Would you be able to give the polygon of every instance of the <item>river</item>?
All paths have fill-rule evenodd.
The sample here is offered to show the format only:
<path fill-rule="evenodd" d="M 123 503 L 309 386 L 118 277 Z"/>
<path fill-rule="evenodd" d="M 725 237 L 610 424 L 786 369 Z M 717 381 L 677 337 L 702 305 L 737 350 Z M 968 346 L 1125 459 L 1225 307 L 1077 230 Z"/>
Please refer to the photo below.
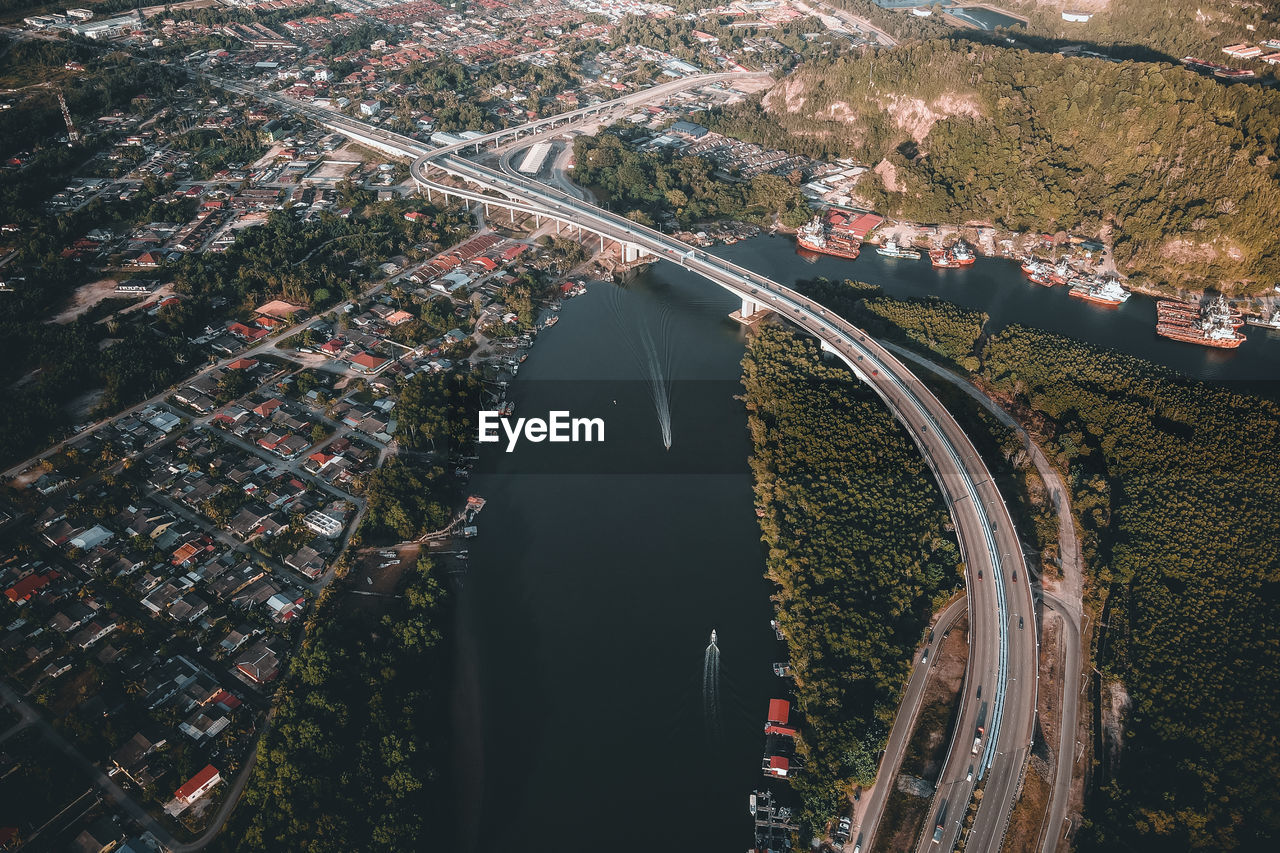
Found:
<path fill-rule="evenodd" d="M 485 446 L 471 490 L 487 498 L 461 598 L 455 777 L 464 850 L 647 851 L 657 846 L 694 850 L 746 850 L 752 841 L 746 796 L 764 782 L 759 769 L 767 699 L 786 695 L 769 665 L 782 654 L 767 623 L 772 616 L 747 463 L 749 444 L 738 382 L 745 333 L 726 316 L 738 305 L 723 291 L 672 264 L 660 263 L 623 288 L 595 283 L 584 296 L 565 301 L 560 324 L 542 334 L 511 388 L 519 416 L 545 416 L 552 408 L 606 420 L 604 444 Z M 1252 327 L 1242 348 L 1229 353 L 1166 340 L 1154 334 L 1154 301 L 1137 294 L 1116 310 L 1095 306 L 1028 282 L 1013 261 L 981 259 L 969 269 L 935 270 L 926 261 L 894 260 L 869 251 L 853 262 L 824 256 L 811 265 L 795 254 L 791 239 L 763 236 L 714 251 L 784 283 L 815 276 L 867 280 L 895 297 L 936 295 L 989 314 L 994 329 L 1014 322 L 1047 329 L 1163 363 L 1191 376 L 1212 380 L 1271 380 L 1280 368 L 1280 335 Z M 709 733 L 702 700 L 704 652 L 711 629 L 719 630 L 721 660 L 719 735 Z M 655 401 L 669 386 L 671 448 L 665 449 Z"/>
<path fill-rule="evenodd" d="M 739 379 L 745 332 L 726 316 L 737 306 L 731 296 L 683 271 L 668 265 L 622 288 L 596 283 L 582 296 L 565 301 L 558 326 L 542 334 L 512 388 L 517 416 L 543 416 L 552 408 L 606 420 L 604 444 L 520 445 L 511 454 L 487 445 L 471 488 L 488 499 L 472 545 L 461 610 L 463 648 L 459 699 L 463 850 L 647 851 L 657 846 L 694 850 L 748 849 L 752 841 L 746 798 L 759 783 L 766 702 L 783 683 L 770 670 L 780 650 L 769 625 L 771 610 L 747 461 L 749 446 Z M 703 656 L 711 629 L 718 630 L 721 665 L 719 736 L 709 733 L 703 705 Z M 655 366 L 670 383 L 671 450 L 665 449 L 649 380 Z"/>

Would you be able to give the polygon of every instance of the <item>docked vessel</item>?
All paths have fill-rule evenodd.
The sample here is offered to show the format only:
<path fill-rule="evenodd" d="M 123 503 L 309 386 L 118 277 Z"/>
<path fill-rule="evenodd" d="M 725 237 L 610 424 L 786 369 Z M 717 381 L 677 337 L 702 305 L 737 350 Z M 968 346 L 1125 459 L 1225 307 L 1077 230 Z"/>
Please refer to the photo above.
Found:
<path fill-rule="evenodd" d="M 1110 307 L 1116 307 L 1128 300 L 1131 294 L 1112 277 L 1102 281 L 1079 281 L 1073 284 L 1069 292 L 1070 296 Z"/>
<path fill-rule="evenodd" d="M 1071 281 L 1075 274 L 1065 257 L 1055 266 L 1049 274 L 1049 278 L 1052 283 L 1056 285 L 1061 284 L 1066 284 Z"/>
<path fill-rule="evenodd" d="M 1238 313 L 1234 311 L 1223 297 L 1219 296 L 1204 307 L 1170 300 L 1157 301 L 1157 334 L 1167 338 L 1216 348 L 1233 349 L 1245 341 L 1245 335 L 1237 330 L 1242 322 Z"/>
<path fill-rule="evenodd" d="M 1278 308 L 1268 317 L 1250 317 L 1246 318 L 1246 322 L 1250 325 L 1273 329 L 1280 329 L 1280 308 Z"/>
<path fill-rule="evenodd" d="M 920 252 L 909 247 L 900 247 L 894 240 L 887 240 L 884 244 L 876 248 L 877 253 L 888 257 L 899 258 L 919 259 L 922 256 Z"/>
<path fill-rule="evenodd" d="M 1048 263 L 1031 258 L 1027 258 L 1021 265 L 1022 270 L 1032 282 L 1047 287 L 1054 286 L 1053 276 L 1054 268 Z"/>
<path fill-rule="evenodd" d="M 976 256 L 970 246 L 964 240 L 959 240 L 949 248 L 937 248 L 929 251 L 929 257 L 933 266 L 937 268 L 957 268 L 974 264 Z"/>
<path fill-rule="evenodd" d="M 856 237 L 837 229 L 833 229 L 819 216 L 815 215 L 811 221 L 797 231 L 797 243 L 800 248 L 813 252 L 851 259 L 856 259 L 860 252 L 861 242 Z"/>

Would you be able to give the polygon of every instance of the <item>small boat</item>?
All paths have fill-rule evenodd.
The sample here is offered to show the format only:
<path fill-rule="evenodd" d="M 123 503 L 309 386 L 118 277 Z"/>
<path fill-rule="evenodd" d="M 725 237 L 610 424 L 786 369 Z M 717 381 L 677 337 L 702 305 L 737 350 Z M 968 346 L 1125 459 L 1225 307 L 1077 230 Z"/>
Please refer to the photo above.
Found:
<path fill-rule="evenodd" d="M 790 674 L 790 669 L 789 664 L 779 662 L 775 662 L 772 666 L 774 674 L 779 677 L 788 677 Z"/>
<path fill-rule="evenodd" d="M 779 640 L 784 640 L 785 636 L 777 620 L 770 620 L 770 626 L 774 629 L 776 638 Z"/>
<path fill-rule="evenodd" d="M 552 316 L 545 321 L 544 328 L 549 328 L 555 325 L 559 320 L 559 316 Z"/>

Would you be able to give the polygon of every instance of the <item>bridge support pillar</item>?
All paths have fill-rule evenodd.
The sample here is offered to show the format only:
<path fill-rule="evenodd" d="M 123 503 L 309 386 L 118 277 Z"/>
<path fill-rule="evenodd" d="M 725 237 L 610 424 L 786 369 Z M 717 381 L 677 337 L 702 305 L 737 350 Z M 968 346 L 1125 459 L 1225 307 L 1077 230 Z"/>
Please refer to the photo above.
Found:
<path fill-rule="evenodd" d="M 730 318 L 744 325 L 749 326 L 757 322 L 770 312 L 768 308 L 743 296 L 740 309 L 730 313 Z"/>

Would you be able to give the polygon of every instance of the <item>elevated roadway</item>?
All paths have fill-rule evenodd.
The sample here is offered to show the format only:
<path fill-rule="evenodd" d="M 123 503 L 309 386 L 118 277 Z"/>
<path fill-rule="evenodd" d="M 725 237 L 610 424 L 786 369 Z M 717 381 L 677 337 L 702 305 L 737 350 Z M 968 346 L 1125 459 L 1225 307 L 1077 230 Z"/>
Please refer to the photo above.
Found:
<path fill-rule="evenodd" d="M 625 257 L 644 255 L 678 264 L 739 297 L 744 318 L 765 310 L 776 312 L 819 339 L 823 348 L 842 360 L 879 395 L 913 439 L 935 475 L 948 506 L 963 556 L 971 620 L 970 660 L 956 731 L 931 809 L 931 819 L 945 811 L 946 819 L 938 849 L 950 849 L 959 838 L 960 826 L 976 785 L 986 786 L 967 843 L 967 850 L 998 851 L 1020 785 L 1033 733 L 1036 696 L 1036 626 L 1026 568 L 1009 513 L 987 469 L 967 436 L 938 399 L 888 350 L 857 327 L 799 293 L 761 275 L 583 201 L 559 189 L 491 169 L 459 156 L 457 152 L 481 139 L 439 149 L 329 111 L 235 84 L 230 88 L 266 100 L 284 102 L 289 109 L 372 146 L 413 159 L 412 176 L 424 191 L 457 198 L 471 204 L 492 205 L 567 224 L 623 246 Z M 932 823 L 922 835 L 922 849 L 931 849 Z M 444 176 L 464 181 L 477 189 L 444 183 Z M 976 750 L 973 743 L 979 725 L 985 730 Z M 967 779 L 969 765 L 976 766 L 972 779 Z"/>

